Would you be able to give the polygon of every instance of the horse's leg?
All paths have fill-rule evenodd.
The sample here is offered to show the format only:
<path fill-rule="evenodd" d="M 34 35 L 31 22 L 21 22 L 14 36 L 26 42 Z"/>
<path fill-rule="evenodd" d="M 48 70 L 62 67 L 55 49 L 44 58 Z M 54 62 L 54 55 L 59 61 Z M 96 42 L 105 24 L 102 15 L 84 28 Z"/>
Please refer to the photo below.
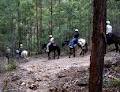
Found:
<path fill-rule="evenodd" d="M 55 53 L 55 49 L 54 51 L 54 60 L 56 55 Z"/>
<path fill-rule="evenodd" d="M 82 49 L 83 53 L 83 57 L 87 51 L 87 47 L 85 45 Z"/>
<path fill-rule="evenodd" d="M 48 61 L 50 58 L 50 52 L 48 52 Z"/>
<path fill-rule="evenodd" d="M 59 51 L 58 53 L 58 60 L 59 58 Z"/>
<path fill-rule="evenodd" d="M 80 45 L 81 50 L 80 55 L 83 55 L 84 53 L 84 47 L 83 49 Z"/>
<path fill-rule="evenodd" d="M 85 53 L 85 48 L 83 48 L 83 57 Z"/>
<path fill-rule="evenodd" d="M 73 49 L 73 55 L 75 58 L 75 46 Z"/>
<path fill-rule="evenodd" d="M 10 63 L 10 59 L 9 56 L 7 57 L 8 65 Z"/>
<path fill-rule="evenodd" d="M 81 46 L 79 45 L 78 45 L 81 49 L 80 56 L 83 54 L 83 50 Z"/>
<path fill-rule="evenodd" d="M 69 57 L 70 59 L 72 49 L 70 47 L 69 50 Z"/>
<path fill-rule="evenodd" d="M 117 53 L 119 50 L 119 48 L 118 43 L 115 43 L 116 51 Z"/>
<path fill-rule="evenodd" d="M 80 53 L 80 57 L 82 54 L 82 50 Z"/>
<path fill-rule="evenodd" d="M 57 50 L 58 60 L 59 58 L 59 51 Z"/>

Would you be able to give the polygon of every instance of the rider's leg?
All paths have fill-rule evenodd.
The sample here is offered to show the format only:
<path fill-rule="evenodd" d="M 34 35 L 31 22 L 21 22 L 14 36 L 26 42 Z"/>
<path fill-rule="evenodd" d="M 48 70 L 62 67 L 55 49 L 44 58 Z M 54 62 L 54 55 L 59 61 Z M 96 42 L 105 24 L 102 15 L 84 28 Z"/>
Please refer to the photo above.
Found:
<path fill-rule="evenodd" d="M 78 39 L 76 38 L 74 38 L 73 43 L 73 47 L 75 48 L 76 47 L 78 43 Z"/>
<path fill-rule="evenodd" d="M 75 58 L 75 46 L 73 49 L 73 55 Z"/>
<path fill-rule="evenodd" d="M 48 52 L 48 61 L 50 58 L 50 52 Z"/>
<path fill-rule="evenodd" d="M 55 51 L 54 49 L 54 60 L 56 55 Z"/>
<path fill-rule="evenodd" d="M 50 41 L 47 45 L 46 53 L 47 52 L 49 52 L 49 46 L 51 45 Z"/>
<path fill-rule="evenodd" d="M 71 48 L 75 47 L 74 46 L 74 42 L 75 38 L 73 38 L 70 42 L 68 46 Z"/>
<path fill-rule="evenodd" d="M 72 53 L 72 48 L 69 48 L 69 59 Z"/>

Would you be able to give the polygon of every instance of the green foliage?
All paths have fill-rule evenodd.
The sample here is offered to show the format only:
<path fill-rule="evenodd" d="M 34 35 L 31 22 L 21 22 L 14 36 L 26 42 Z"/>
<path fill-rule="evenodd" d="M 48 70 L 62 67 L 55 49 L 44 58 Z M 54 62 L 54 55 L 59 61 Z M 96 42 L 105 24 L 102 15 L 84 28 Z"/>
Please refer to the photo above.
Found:
<path fill-rule="evenodd" d="M 111 85 L 114 87 L 120 87 L 120 79 L 112 79 L 111 81 Z"/>
<path fill-rule="evenodd" d="M 5 66 L 6 71 L 10 71 L 15 70 L 17 66 L 15 61 L 10 61 L 10 63 L 6 65 Z"/>
<path fill-rule="evenodd" d="M 90 35 L 91 30 L 92 32 L 92 1 L 90 0 L 52 0 L 52 6 L 51 4 L 51 0 L 0 0 L 0 42 L 3 46 L 4 43 L 4 47 L 8 46 L 13 47 L 18 47 L 19 42 L 23 43 L 25 48 L 30 50 L 31 51 L 37 51 L 38 46 L 39 44 L 44 42 L 45 44 L 48 40 L 48 36 L 50 33 L 50 29 L 52 24 L 52 29 L 53 35 L 59 42 L 57 43 L 61 43 L 63 40 L 72 38 L 73 29 L 78 28 L 80 33 L 80 36 L 84 38 L 88 38 L 89 40 Z M 120 21 L 118 20 L 120 15 L 120 11 L 119 10 L 120 6 L 120 2 L 116 2 L 115 0 L 108 0 L 107 11 L 107 19 L 111 21 L 115 30 L 119 29 L 119 27 Z M 51 5 L 52 7 L 52 17 L 51 14 Z M 37 29 L 37 25 L 38 27 L 38 32 Z"/>
<path fill-rule="evenodd" d="M 113 30 L 116 31 L 120 30 L 120 26 L 119 28 L 120 24 L 119 26 L 120 22 L 118 19 L 120 19 L 120 2 L 118 1 L 113 0 L 109 0 L 107 4 L 107 20 L 110 20 L 113 26 Z"/>

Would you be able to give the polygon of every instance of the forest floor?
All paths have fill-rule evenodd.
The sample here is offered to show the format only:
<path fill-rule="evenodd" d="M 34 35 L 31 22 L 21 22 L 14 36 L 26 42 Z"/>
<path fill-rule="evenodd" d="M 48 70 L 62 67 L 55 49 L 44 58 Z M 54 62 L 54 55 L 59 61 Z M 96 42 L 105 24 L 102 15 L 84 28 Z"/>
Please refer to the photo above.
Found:
<path fill-rule="evenodd" d="M 90 59 L 90 55 L 88 54 L 84 56 L 78 56 L 74 58 L 62 57 L 59 59 L 52 60 L 48 60 L 47 58 L 39 56 L 29 58 L 28 62 L 25 62 L 19 63 L 16 70 L 9 72 L 3 74 L 2 72 L 0 75 L 0 92 L 88 92 L 88 87 L 89 71 Z M 120 92 L 120 53 L 110 52 L 106 54 L 105 59 L 104 79 L 103 84 L 104 82 L 104 92 Z"/>

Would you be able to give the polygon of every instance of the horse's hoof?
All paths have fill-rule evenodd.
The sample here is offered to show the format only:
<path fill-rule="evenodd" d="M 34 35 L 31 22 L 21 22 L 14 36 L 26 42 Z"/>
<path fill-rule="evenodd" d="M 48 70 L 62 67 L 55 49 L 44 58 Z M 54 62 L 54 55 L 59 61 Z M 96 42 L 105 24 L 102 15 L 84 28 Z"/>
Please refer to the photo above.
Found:
<path fill-rule="evenodd" d="M 51 58 L 48 58 L 49 61 Z"/>

